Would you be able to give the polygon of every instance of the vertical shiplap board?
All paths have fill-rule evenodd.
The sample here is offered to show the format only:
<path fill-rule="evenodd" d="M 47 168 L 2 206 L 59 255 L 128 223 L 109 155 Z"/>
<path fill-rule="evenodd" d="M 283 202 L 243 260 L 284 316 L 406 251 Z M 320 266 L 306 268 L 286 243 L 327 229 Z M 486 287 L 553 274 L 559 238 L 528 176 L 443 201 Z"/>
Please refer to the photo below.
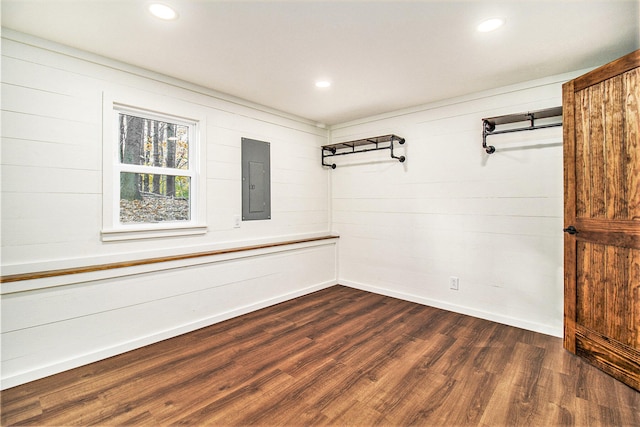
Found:
<path fill-rule="evenodd" d="M 332 143 L 395 132 L 408 141 L 400 150 L 408 159 L 402 164 L 389 159 L 386 152 L 348 156 L 331 173 L 332 209 L 332 228 L 340 234 L 339 277 L 342 283 L 557 336 L 562 335 L 563 285 L 562 231 L 563 223 L 562 134 L 561 127 L 489 137 L 489 143 L 497 146 L 497 152 L 489 157 L 481 147 L 481 118 L 523 112 L 561 105 L 561 83 L 571 76 L 559 76 L 511 87 L 338 126 L 332 130 Z M 450 276 L 459 277 L 459 290 L 449 290 Z"/>
<path fill-rule="evenodd" d="M 326 234 L 329 230 L 329 193 L 327 172 L 320 165 L 319 147 L 327 141 L 327 132 L 305 120 L 177 80 L 12 31 L 3 29 L 1 66 L 2 174 L 2 275 L 7 275 L 204 251 Z M 335 242 L 307 247 L 285 247 L 274 252 L 245 255 L 172 268 L 158 265 L 157 271 L 142 271 L 106 279 L 98 275 L 84 277 L 81 283 L 70 277 L 50 288 L 47 281 L 30 280 L 20 292 L 20 284 L 2 288 L 2 388 L 9 387 L 199 327 L 336 283 Z M 161 96 L 191 105 L 206 119 L 207 234 L 201 236 L 103 243 L 101 239 L 102 215 L 102 94 L 127 91 Z M 234 229 L 234 215 L 241 215 L 241 169 L 240 152 L 242 136 L 272 143 L 272 220 L 247 222 Z"/>

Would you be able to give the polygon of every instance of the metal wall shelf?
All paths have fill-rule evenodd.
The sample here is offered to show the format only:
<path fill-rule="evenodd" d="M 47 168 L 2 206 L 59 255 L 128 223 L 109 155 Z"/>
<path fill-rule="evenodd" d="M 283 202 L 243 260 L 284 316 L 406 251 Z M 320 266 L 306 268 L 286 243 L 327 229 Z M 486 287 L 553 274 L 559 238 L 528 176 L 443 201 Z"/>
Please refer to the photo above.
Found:
<path fill-rule="evenodd" d="M 485 118 L 482 119 L 483 127 L 483 131 L 482 135 L 483 139 L 482 146 L 489 155 L 496 151 L 495 147 L 490 145 L 488 147 L 486 141 L 487 136 L 508 133 L 554 127 L 562 126 L 562 122 L 550 123 L 539 125 L 535 125 L 535 120 L 547 118 L 562 117 L 562 106 L 523 113 L 514 114 Z M 496 126 L 510 124 L 520 122 L 528 122 L 530 126 L 498 130 L 496 130 Z"/>
<path fill-rule="evenodd" d="M 400 162 L 404 162 L 406 160 L 405 156 L 394 156 L 394 142 L 401 144 L 405 144 L 405 139 L 393 134 L 388 135 L 373 137 L 322 146 L 322 165 L 333 169 L 337 168 L 335 163 L 329 164 L 325 163 L 325 158 L 344 155 L 381 150 L 390 150 L 391 158 L 396 159 Z"/>

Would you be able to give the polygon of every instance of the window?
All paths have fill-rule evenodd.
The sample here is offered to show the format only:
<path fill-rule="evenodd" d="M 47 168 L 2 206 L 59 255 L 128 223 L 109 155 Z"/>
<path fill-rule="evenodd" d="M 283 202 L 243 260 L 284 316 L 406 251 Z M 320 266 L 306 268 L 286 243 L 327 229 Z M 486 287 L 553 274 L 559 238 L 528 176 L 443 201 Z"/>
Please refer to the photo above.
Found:
<path fill-rule="evenodd" d="M 202 125 L 199 120 L 159 113 L 111 102 L 110 123 L 104 126 L 112 129 L 105 134 L 104 146 L 105 162 L 103 225 L 102 238 L 106 241 L 205 233 L 207 228 L 204 224 L 204 194 L 203 161 L 198 144 Z"/>
<path fill-rule="evenodd" d="M 177 120 L 167 121 L 146 117 L 136 112 L 118 111 L 119 162 L 116 168 L 119 174 L 120 199 L 119 204 L 119 220 L 120 224 L 135 223 L 157 223 L 169 221 L 187 221 L 191 220 L 190 201 L 190 183 L 195 178 L 189 162 L 190 136 L 194 123 L 173 123 Z"/>

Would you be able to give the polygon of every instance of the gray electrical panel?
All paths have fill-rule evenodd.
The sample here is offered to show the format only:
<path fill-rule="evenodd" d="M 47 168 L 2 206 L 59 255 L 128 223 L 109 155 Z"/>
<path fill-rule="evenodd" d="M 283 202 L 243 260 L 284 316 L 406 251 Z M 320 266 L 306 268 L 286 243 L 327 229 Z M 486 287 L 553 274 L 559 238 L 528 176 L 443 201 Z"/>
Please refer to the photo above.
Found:
<path fill-rule="evenodd" d="M 271 219 L 270 180 L 270 143 L 246 138 L 242 138 L 242 148 L 241 152 L 242 162 L 242 221 Z"/>

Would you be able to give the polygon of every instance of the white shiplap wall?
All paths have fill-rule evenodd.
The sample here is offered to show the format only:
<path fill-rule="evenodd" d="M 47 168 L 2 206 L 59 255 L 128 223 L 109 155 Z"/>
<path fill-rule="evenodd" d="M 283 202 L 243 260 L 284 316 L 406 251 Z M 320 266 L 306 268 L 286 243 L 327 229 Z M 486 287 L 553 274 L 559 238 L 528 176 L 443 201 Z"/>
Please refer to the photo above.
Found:
<path fill-rule="evenodd" d="M 499 150 L 490 157 L 481 150 L 481 118 L 561 105 L 560 84 L 580 73 L 558 76 L 336 126 L 331 131 L 332 143 L 395 132 L 408 141 L 397 151 L 408 156 L 405 164 L 387 159 L 388 151 L 338 158 L 338 169 L 331 171 L 321 169 L 319 146 L 325 143 L 328 135 L 312 123 L 166 77 L 10 31 L 2 31 L 2 275 L 209 250 L 325 234 L 330 231 L 341 235 L 339 252 L 334 240 L 149 266 L 7 284 L 2 284 L 2 389 L 200 327 L 339 282 L 348 285 L 559 336 L 562 326 L 562 151 L 560 128 L 488 138 Z M 207 235 L 186 238 L 107 243 L 100 242 L 102 190 L 102 92 L 127 89 L 167 96 L 200 109 L 207 118 Z M 244 222 L 240 229 L 233 228 L 233 216 L 240 213 L 240 137 L 271 141 L 273 220 Z M 461 279 L 458 292 L 447 289 L 450 275 Z"/>
<path fill-rule="evenodd" d="M 327 173 L 320 165 L 320 145 L 326 143 L 327 133 L 313 123 L 167 77 L 5 29 L 2 34 L 2 274 L 6 275 L 196 252 L 323 235 L 329 231 L 329 203 Z M 115 271 L 2 284 L 2 384 L 4 388 L 90 362 L 336 283 L 336 241 L 332 240 L 175 263 L 123 269 Z M 160 95 L 191 106 L 206 117 L 207 193 L 207 234 L 202 236 L 104 243 L 99 236 L 102 225 L 102 102 L 103 91 L 131 91 Z M 241 214 L 241 190 L 240 149 L 242 136 L 271 142 L 272 220 L 243 222 L 241 228 L 233 228 L 233 216 Z"/>
<path fill-rule="evenodd" d="M 489 157 L 481 147 L 481 118 L 561 106 L 561 84 L 574 75 L 563 75 L 473 95 L 337 126 L 332 129 L 332 143 L 392 133 L 405 137 L 407 141 L 395 154 L 406 154 L 406 163 L 388 159 L 389 151 L 360 154 L 336 159 L 337 169 L 331 172 L 332 210 L 332 231 L 340 234 L 339 277 L 341 283 L 557 336 L 562 336 L 563 300 L 563 185 L 562 132 L 561 127 L 488 137 L 488 143 L 497 146 L 497 152 Z M 450 276 L 459 277 L 459 291 L 449 289 Z"/>
<path fill-rule="evenodd" d="M 2 65 L 3 203 L 3 256 L 4 274 L 32 269 L 32 263 L 53 261 L 65 263 L 77 258 L 80 264 L 88 257 L 118 257 L 120 253 L 143 252 L 158 249 L 157 244 L 147 242 L 106 244 L 100 243 L 102 167 L 102 97 L 104 91 L 131 91 L 161 95 L 200 108 L 207 119 L 207 204 L 209 233 L 201 238 L 191 238 L 168 243 L 172 250 L 182 246 L 189 250 L 197 246 L 209 247 L 227 242 L 327 232 L 328 226 L 326 172 L 319 167 L 319 146 L 326 142 L 326 132 L 303 120 L 277 115 L 236 100 L 228 100 L 201 88 L 121 64 L 98 58 L 5 30 L 3 34 Z M 233 229 L 233 216 L 241 213 L 240 141 L 243 136 L 271 142 L 273 221 L 243 223 L 240 229 Z"/>

